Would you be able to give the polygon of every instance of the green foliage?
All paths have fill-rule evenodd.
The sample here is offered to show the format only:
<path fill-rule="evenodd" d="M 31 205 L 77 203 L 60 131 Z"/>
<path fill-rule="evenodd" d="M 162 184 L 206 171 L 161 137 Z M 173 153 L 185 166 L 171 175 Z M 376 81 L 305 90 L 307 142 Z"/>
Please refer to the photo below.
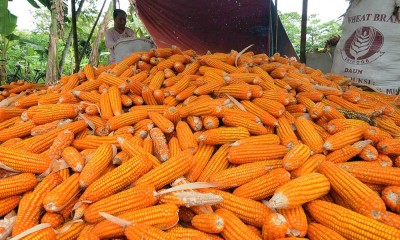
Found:
<path fill-rule="evenodd" d="M 333 36 L 341 35 L 341 25 L 339 21 L 333 20 L 323 23 L 322 23 L 317 14 L 312 14 L 308 16 L 307 28 L 306 52 L 319 51 L 324 50 L 326 41 Z M 280 18 L 289 38 L 290 39 L 297 54 L 301 53 L 300 52 L 301 28 L 301 15 L 296 12 L 292 12 L 288 13 L 279 13 Z"/>

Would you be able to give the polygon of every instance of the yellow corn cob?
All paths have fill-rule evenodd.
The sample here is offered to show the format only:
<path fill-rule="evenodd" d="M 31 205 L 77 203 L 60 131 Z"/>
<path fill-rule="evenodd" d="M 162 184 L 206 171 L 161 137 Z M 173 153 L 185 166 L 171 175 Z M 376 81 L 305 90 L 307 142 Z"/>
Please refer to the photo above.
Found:
<path fill-rule="evenodd" d="M 344 163 L 337 165 L 348 172 L 353 176 L 354 176 L 362 182 L 372 184 L 380 184 L 390 186 L 400 186 L 400 169 L 393 167 L 384 167 L 380 166 L 373 162 L 365 162 L 365 164 L 360 164 Z"/>
<path fill-rule="evenodd" d="M 258 135 L 263 135 L 268 133 L 267 129 L 263 126 L 255 122 L 245 118 L 244 117 L 239 115 L 226 113 L 225 115 L 224 113 L 222 120 L 225 125 L 231 127 L 240 127 L 240 126 L 245 128 L 251 133 L 249 134 Z"/>
<path fill-rule="evenodd" d="M 287 220 L 288 224 L 288 233 L 286 233 L 290 236 L 297 237 L 304 237 L 307 233 L 308 224 L 306 215 L 302 206 L 299 206 L 294 208 L 288 209 L 280 209 L 279 208 L 278 213 L 282 214 L 285 219 Z"/>
<path fill-rule="evenodd" d="M 159 128 L 165 133 L 170 133 L 175 129 L 174 125 L 175 124 L 161 114 L 156 112 L 149 112 L 148 114 L 150 119 L 154 122 L 155 125 Z"/>
<path fill-rule="evenodd" d="M 282 214 L 276 213 L 271 213 L 268 217 L 264 224 L 262 228 L 262 233 L 263 239 L 268 240 L 272 240 L 282 238 L 284 238 L 286 234 L 289 230 L 289 225 L 286 219 Z"/>
<path fill-rule="evenodd" d="M 14 237 L 24 231 L 38 224 L 40 219 L 41 208 L 43 200 L 46 194 L 63 181 L 61 177 L 58 173 L 51 173 L 42 180 L 35 188 L 30 196 L 29 205 L 24 207 L 23 211 L 18 211 L 17 218 L 12 231 L 12 236 Z"/>
<path fill-rule="evenodd" d="M 345 238 L 335 231 L 323 225 L 318 223 L 313 222 L 308 225 L 307 235 L 308 235 L 310 239 L 321 240 L 327 239 L 338 240 L 345 240 Z"/>
<path fill-rule="evenodd" d="M 365 131 L 365 127 L 352 127 L 339 132 L 333 135 L 332 135 L 326 139 L 324 145 L 323 144 L 324 149 L 329 150 L 336 150 L 341 148 L 349 144 L 352 144 L 362 139 L 363 134 Z"/>
<path fill-rule="evenodd" d="M 114 115 L 115 116 L 121 115 L 122 113 L 122 107 L 121 96 L 120 92 L 116 86 L 110 86 L 110 87 L 108 90 L 108 94 L 110 101 L 111 108 Z"/>
<path fill-rule="evenodd" d="M 143 159 L 147 159 L 151 161 L 153 165 L 153 167 L 159 166 L 161 163 L 156 157 L 149 153 L 144 150 L 143 147 L 139 146 L 134 144 L 129 141 L 126 141 L 125 139 L 117 137 L 119 144 L 120 142 L 121 148 L 122 150 L 127 152 L 129 155 L 134 156 L 138 155 L 139 154 Z"/>
<path fill-rule="evenodd" d="M 291 172 L 291 176 L 296 178 L 303 175 L 316 171 L 318 167 L 321 162 L 326 160 L 326 159 L 325 155 L 320 154 L 316 154 L 312 156 L 311 156 L 298 168 L 292 171 Z"/>
<path fill-rule="evenodd" d="M 165 232 L 157 228 L 150 226 L 146 224 L 134 223 L 132 223 L 132 224 L 125 228 L 124 235 L 129 239 L 142 239 L 140 238 L 151 240 L 165 240 L 169 239 L 169 235 Z"/>
<path fill-rule="evenodd" d="M 21 98 L 14 102 L 14 106 L 18 107 L 19 108 L 28 108 L 32 106 L 38 105 L 38 102 L 42 95 L 36 94 L 31 94 L 31 95 Z"/>
<path fill-rule="evenodd" d="M 59 185 L 49 192 L 46 195 L 43 200 L 43 205 L 47 212 L 59 212 L 74 196 L 78 194 L 80 190 L 79 181 L 79 173 L 75 173 L 68 178 Z"/>
<path fill-rule="evenodd" d="M 319 153 L 322 151 L 322 147 L 324 142 L 322 138 L 314 127 L 314 126 L 310 120 L 303 118 L 297 118 L 295 122 L 296 129 L 300 137 L 303 142 L 304 143 L 309 146 L 311 150 L 315 153 Z"/>
<path fill-rule="evenodd" d="M 107 73 L 101 73 L 98 78 L 97 80 L 103 83 L 105 83 L 111 86 L 117 86 L 121 85 L 124 81 L 124 79 Z"/>
<path fill-rule="evenodd" d="M 7 128 L 13 125 L 19 120 L 20 120 L 20 117 L 18 116 L 16 117 L 14 117 L 7 120 L 1 121 L 0 119 L 0 130 L 6 129 Z"/>
<path fill-rule="evenodd" d="M 214 240 L 213 236 L 215 235 L 211 234 L 208 234 L 204 232 L 197 230 L 193 228 L 183 227 L 178 224 L 173 227 L 169 229 L 166 231 L 167 235 L 167 239 L 198 239 L 203 240 L 210 239 Z M 217 239 L 215 240 L 219 240 L 222 238 L 217 237 Z"/>
<path fill-rule="evenodd" d="M 216 211 L 216 214 L 220 216 L 224 221 L 224 228 L 221 234 L 225 239 L 236 239 L 234 238 L 243 239 L 252 239 L 256 240 L 258 239 L 262 239 L 253 232 L 232 212 L 229 209 L 221 208 Z"/>
<path fill-rule="evenodd" d="M 49 157 L 42 158 L 44 157 L 38 154 L 13 149 L 6 147 L 0 147 L 0 162 L 8 167 L 17 171 L 25 172 L 38 173 L 42 173 L 47 170 L 50 166 L 51 161 Z"/>
<path fill-rule="evenodd" d="M 5 215 L 10 212 L 19 205 L 21 199 L 19 195 L 12 195 L 14 196 L 5 197 L 0 199 L 0 217 L 4 216 Z"/>
<path fill-rule="evenodd" d="M 128 189 L 112 195 L 96 202 L 90 205 L 85 211 L 84 216 L 86 221 L 90 223 L 95 223 L 104 219 L 99 213 L 100 211 L 106 212 L 113 215 L 118 214 L 124 212 L 128 210 L 133 210 L 145 208 L 154 205 L 158 199 L 154 196 L 155 190 L 153 186 L 142 184 L 143 185 L 133 187 Z"/>
<path fill-rule="evenodd" d="M 249 134 L 248 130 L 243 127 L 238 126 L 240 127 L 221 127 L 204 131 L 199 137 L 199 141 L 204 143 L 205 144 L 211 144 L 215 145 L 229 143 L 234 142 L 238 140 L 249 136 Z"/>
<path fill-rule="evenodd" d="M 111 130 L 115 130 L 121 127 L 126 126 L 133 125 L 141 120 L 145 119 L 149 116 L 148 115 L 147 111 L 143 110 L 131 110 L 130 112 L 121 114 L 122 115 L 115 116 L 108 120 L 107 125 L 107 127 Z"/>
<path fill-rule="evenodd" d="M 58 228 L 63 222 L 64 224 L 64 219 L 62 215 L 58 213 L 54 213 L 46 212 L 41 218 L 40 223 L 47 223 L 51 224 L 51 227 L 54 228 Z"/>
<path fill-rule="evenodd" d="M 192 131 L 187 123 L 183 121 L 179 121 L 176 126 L 176 130 L 178 141 L 179 139 L 179 144 L 182 150 L 188 150 L 192 153 L 194 154 L 197 150 L 198 149 L 198 145 L 194 136 L 192 132 Z"/>
<path fill-rule="evenodd" d="M 80 232 L 78 237 L 77 240 L 100 240 L 100 238 L 93 233 L 92 230 L 93 229 L 95 225 L 91 224 L 85 224 L 85 225 L 81 232 Z"/>
<path fill-rule="evenodd" d="M 95 70 L 92 65 L 88 64 L 86 64 L 83 69 L 83 71 L 87 79 L 87 80 L 91 81 L 95 79 Z"/>
<path fill-rule="evenodd" d="M 209 181 L 224 184 L 221 188 L 227 188 L 238 187 L 266 174 L 273 169 L 278 168 L 282 166 L 282 160 L 267 160 L 265 161 L 261 161 L 252 163 L 242 164 L 236 167 L 234 167 L 223 170 L 211 175 Z"/>
<path fill-rule="evenodd" d="M 52 160 L 57 159 L 59 159 L 62 155 L 63 150 L 71 144 L 74 138 L 74 133 L 68 130 L 64 130 L 63 132 L 60 132 L 54 140 L 47 154 Z"/>
<path fill-rule="evenodd" d="M 208 130 L 208 129 L 212 129 L 220 127 L 219 126 L 219 119 L 217 117 L 213 116 L 206 116 L 202 118 L 203 122 L 203 127 Z"/>
<path fill-rule="evenodd" d="M 181 176 L 188 172 L 193 160 L 192 161 L 193 157 L 189 151 L 184 151 L 171 158 L 160 165 L 151 170 L 139 178 L 135 183 L 135 185 L 144 184 L 149 184 L 154 185 L 156 189 L 158 189 L 166 185 Z"/>
<path fill-rule="evenodd" d="M 219 208 L 224 208 L 231 211 L 242 220 L 246 223 L 253 225 L 257 227 L 261 227 L 269 214 L 271 214 L 271 210 L 267 207 L 259 202 L 250 199 L 239 197 L 227 192 L 213 189 L 209 189 L 205 191 L 220 195 L 224 200 L 224 201 L 216 205 Z"/>
<path fill-rule="evenodd" d="M 226 157 L 228 153 L 229 145 L 225 144 L 221 146 L 218 149 L 208 162 L 207 161 L 196 164 L 197 169 L 194 169 L 188 177 L 194 181 L 195 181 L 197 175 L 197 181 L 208 181 L 209 178 L 212 174 L 227 168 L 229 164 L 229 163 Z M 204 147 L 209 149 L 205 151 L 209 152 L 205 155 L 207 156 L 211 153 L 210 147 Z M 200 169 L 205 169 L 201 171 Z M 200 155 L 197 156 L 200 157 Z"/>
<path fill-rule="evenodd" d="M 175 225 L 178 221 L 178 207 L 172 204 L 162 204 L 160 205 L 154 206 L 136 210 L 131 210 L 117 215 L 116 217 L 130 221 L 146 224 L 162 229 L 166 229 L 170 228 Z M 98 237 L 103 238 L 111 238 L 123 236 L 125 230 L 120 226 L 107 220 L 103 220 L 105 221 L 100 222 L 94 227 L 93 231 Z"/>
<path fill-rule="evenodd" d="M 102 92 L 100 98 L 100 102 L 101 118 L 107 120 L 113 117 L 113 114 L 110 101 L 109 93 L 107 91 L 103 91 L 105 92 Z"/>
<path fill-rule="evenodd" d="M 386 210 L 385 204 L 378 194 L 377 194 L 367 186 L 360 181 L 349 173 L 337 166 L 333 163 L 328 161 L 324 161 L 319 165 L 318 171 L 325 175 L 329 180 L 332 186 L 332 189 L 350 205 L 352 209 L 364 215 L 375 219 L 379 219 Z"/>
<path fill-rule="evenodd" d="M 49 240 L 56 239 L 56 234 L 52 227 L 46 227 L 38 231 L 36 231 L 27 235 L 22 238 L 25 240 L 36 240 L 40 239 L 45 240 Z M 18 237 L 17 239 L 19 239 Z"/>
<path fill-rule="evenodd" d="M 152 128 L 149 133 L 152 140 L 153 145 L 154 149 L 154 153 L 159 160 L 163 162 L 169 159 L 170 157 L 169 149 L 167 143 L 164 133 L 158 128 Z"/>
<path fill-rule="evenodd" d="M 307 209 L 316 220 L 323 225 L 335 231 L 347 239 L 396 239 L 400 238 L 400 230 L 394 228 L 378 221 L 362 215 L 358 213 L 335 204 L 319 200 L 315 200 L 307 204 Z M 349 229 L 353 229 L 350 232 Z"/>
<path fill-rule="evenodd" d="M 92 91 L 91 92 L 81 91 L 73 90 L 72 93 L 77 97 L 83 101 L 87 101 L 96 104 L 100 101 L 100 94 L 96 92 Z"/>
<path fill-rule="evenodd" d="M 347 145 L 340 149 L 336 150 L 332 152 L 327 155 L 326 160 L 329 161 L 336 163 L 340 163 L 345 162 L 358 155 L 367 145 L 371 143 L 371 141 L 369 140 L 365 140 L 363 141 L 359 141 L 355 143 L 352 145 Z"/>
<path fill-rule="evenodd" d="M 31 131 L 32 128 L 36 126 L 34 122 L 30 120 L 28 120 L 28 121 L 20 123 L 14 124 L 15 125 L 9 127 L 2 130 L 0 130 L 0 142 L 3 142 L 8 140 L 12 138 L 17 138 L 24 137 L 30 135 Z"/>
<path fill-rule="evenodd" d="M 152 163 L 148 160 L 143 159 L 139 156 L 135 156 L 130 159 L 113 170 L 107 173 L 95 181 L 90 185 L 88 187 L 81 196 L 81 200 L 85 200 L 93 202 L 97 201 L 112 195 L 135 181 L 140 177 L 151 169 Z"/>
<path fill-rule="evenodd" d="M 191 222 L 194 227 L 204 232 L 211 233 L 219 233 L 223 230 L 224 226 L 224 220 L 218 215 L 214 213 L 215 214 L 202 214 L 194 216 Z"/>
<path fill-rule="evenodd" d="M 73 220 L 65 223 L 63 225 L 57 229 L 58 233 L 57 235 L 57 239 L 62 240 L 75 239 L 79 236 L 80 232 L 84 229 L 85 225 L 86 224 L 82 221 L 76 221 L 74 222 Z"/>
<path fill-rule="evenodd" d="M 307 144 L 299 144 L 295 145 L 292 149 L 287 152 L 283 158 L 283 167 L 287 170 L 289 171 L 294 170 L 298 168 L 310 157 L 311 153 L 311 151 Z"/>
<path fill-rule="evenodd" d="M 325 195 L 329 192 L 330 188 L 330 184 L 328 179 L 323 175 L 319 173 L 311 173 L 304 175 L 290 181 L 277 188 L 273 196 L 269 201 L 269 206 L 273 208 L 281 209 L 292 208 L 296 207 Z"/>
<path fill-rule="evenodd" d="M 177 137 L 173 137 L 169 139 L 168 145 L 170 153 L 170 157 L 176 156 L 181 150 L 179 143 L 179 139 L 178 141 Z M 197 152 L 196 153 L 197 155 Z"/>
<path fill-rule="evenodd" d="M 38 181 L 34 175 L 35 174 L 29 173 L 22 173 L 17 175 L 4 178 L 0 178 L 0 185 L 2 188 L 1 192 L 0 199 L 5 200 L 5 199 L 28 191 L 33 189 L 38 183 Z"/>
<path fill-rule="evenodd" d="M 253 162 L 267 160 L 280 158 L 284 157 L 287 152 L 287 148 L 281 145 L 270 144 L 258 145 L 254 145 L 252 144 L 248 145 L 244 144 L 238 146 L 232 147 L 229 149 L 227 158 L 230 163 L 236 164 L 240 164 Z"/>
<path fill-rule="evenodd" d="M 52 105 L 46 105 L 45 104 L 46 108 L 42 109 L 37 113 L 32 116 L 32 120 L 34 123 L 39 125 L 42 124 L 48 123 L 56 120 L 68 118 L 75 118 L 77 115 L 79 110 L 76 104 L 54 104 Z"/>
<path fill-rule="evenodd" d="M 298 140 L 296 135 L 293 130 L 287 118 L 283 116 L 278 118 L 278 124 L 279 124 L 276 129 L 277 134 L 281 140 L 281 144 L 285 146 L 289 149 L 293 148 L 297 143 L 298 145 Z"/>
<path fill-rule="evenodd" d="M 399 199 L 400 195 L 400 186 L 386 186 L 381 193 L 382 198 L 388 208 L 392 211 L 396 213 L 400 213 L 400 204 L 397 199 Z"/>
<path fill-rule="evenodd" d="M 82 170 L 81 174 L 79 176 L 79 183 L 82 188 L 85 188 L 91 184 L 102 175 L 102 172 L 106 169 L 108 165 L 111 161 L 113 156 L 113 152 L 112 147 L 110 144 L 102 144 L 102 145 L 98 147 L 91 158 L 87 163 Z"/>

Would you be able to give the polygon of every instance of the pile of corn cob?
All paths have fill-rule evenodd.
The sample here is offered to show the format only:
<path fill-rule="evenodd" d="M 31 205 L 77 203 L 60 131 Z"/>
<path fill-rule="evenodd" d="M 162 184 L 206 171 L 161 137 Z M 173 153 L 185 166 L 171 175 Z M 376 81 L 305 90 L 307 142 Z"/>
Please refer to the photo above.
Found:
<path fill-rule="evenodd" d="M 77 239 L 349 239 L 400 239 L 400 111 L 397 97 L 375 92 L 365 92 L 353 86 L 346 77 L 321 72 L 277 54 L 269 57 L 251 52 L 212 53 L 199 56 L 192 50 L 182 51 L 175 46 L 133 54 L 117 64 L 95 68 L 87 64 L 79 73 L 61 77 L 58 85 L 48 86 L 21 81 L 1 86 L 0 105 L 0 233 L 0 239 Z"/>

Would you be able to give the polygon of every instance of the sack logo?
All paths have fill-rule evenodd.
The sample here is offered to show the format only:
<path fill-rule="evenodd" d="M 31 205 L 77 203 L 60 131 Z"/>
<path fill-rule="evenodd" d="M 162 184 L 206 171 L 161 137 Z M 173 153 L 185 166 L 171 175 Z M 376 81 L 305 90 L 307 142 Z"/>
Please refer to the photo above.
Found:
<path fill-rule="evenodd" d="M 373 27 L 369 26 L 370 27 L 365 26 L 359 28 L 354 31 L 346 41 L 344 47 L 341 51 L 342 59 L 346 62 L 352 64 L 358 65 L 362 65 L 370 63 L 381 57 L 385 53 L 380 51 L 381 48 L 384 42 L 384 37 L 382 33 L 377 29 Z"/>

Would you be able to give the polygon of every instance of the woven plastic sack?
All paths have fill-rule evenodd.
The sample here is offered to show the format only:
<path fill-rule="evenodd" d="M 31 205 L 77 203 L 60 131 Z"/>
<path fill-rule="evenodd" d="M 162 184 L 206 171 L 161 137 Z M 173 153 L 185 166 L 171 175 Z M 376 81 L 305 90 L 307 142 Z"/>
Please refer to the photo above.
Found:
<path fill-rule="evenodd" d="M 350 5 L 344 16 L 343 23 L 343 30 L 341 38 L 336 48 L 332 68 L 332 72 L 350 77 L 354 82 L 371 86 L 387 94 L 397 94 L 400 87 L 400 15 L 398 12 L 400 4 L 400 0 L 352 0 Z"/>
<path fill-rule="evenodd" d="M 117 63 L 123 60 L 125 57 L 130 55 L 135 52 L 148 52 L 151 48 L 155 48 L 156 47 L 152 40 L 141 38 L 127 37 L 129 38 L 124 38 L 118 39 L 114 49 L 115 57 L 115 59 Z"/>

